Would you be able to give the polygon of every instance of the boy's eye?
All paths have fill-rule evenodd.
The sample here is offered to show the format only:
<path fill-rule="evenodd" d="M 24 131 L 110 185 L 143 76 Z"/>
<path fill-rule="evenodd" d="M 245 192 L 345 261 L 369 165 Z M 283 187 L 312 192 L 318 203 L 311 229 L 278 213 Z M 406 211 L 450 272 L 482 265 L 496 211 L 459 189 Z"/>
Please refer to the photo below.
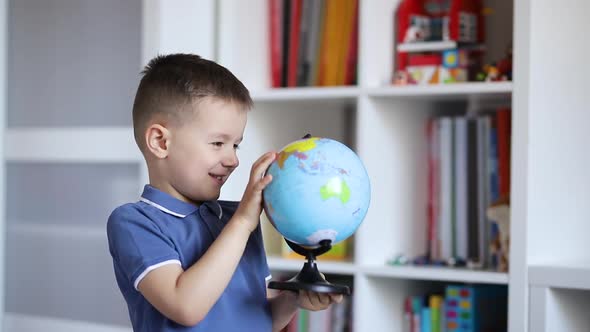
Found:
<path fill-rule="evenodd" d="M 233 144 L 235 145 L 233 146 L 235 150 L 237 150 L 241 147 L 237 144 Z"/>
<path fill-rule="evenodd" d="M 223 142 L 214 142 L 210 144 L 214 145 L 216 147 L 221 147 L 223 146 Z"/>

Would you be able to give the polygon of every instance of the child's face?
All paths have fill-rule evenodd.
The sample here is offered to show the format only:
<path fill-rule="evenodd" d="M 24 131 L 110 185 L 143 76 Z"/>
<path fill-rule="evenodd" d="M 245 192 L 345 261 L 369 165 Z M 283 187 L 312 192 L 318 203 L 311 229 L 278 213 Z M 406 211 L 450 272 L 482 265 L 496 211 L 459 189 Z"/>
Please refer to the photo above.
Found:
<path fill-rule="evenodd" d="M 239 163 L 237 153 L 237 146 L 241 143 L 247 119 L 247 111 L 242 109 L 239 105 L 212 98 L 206 98 L 198 103 L 198 113 L 181 126 L 171 131 L 171 139 L 168 158 L 168 175 L 172 188 L 184 199 L 198 204 L 204 201 L 218 199 L 222 186 Z"/>

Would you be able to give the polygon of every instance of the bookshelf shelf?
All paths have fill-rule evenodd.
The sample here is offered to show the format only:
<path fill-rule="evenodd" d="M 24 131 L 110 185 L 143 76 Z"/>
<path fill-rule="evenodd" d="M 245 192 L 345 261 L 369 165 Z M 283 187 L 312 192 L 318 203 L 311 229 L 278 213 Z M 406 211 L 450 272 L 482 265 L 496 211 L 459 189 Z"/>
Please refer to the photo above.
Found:
<path fill-rule="evenodd" d="M 462 83 L 446 84 L 426 86 L 391 86 L 368 89 L 367 94 L 372 97 L 387 98 L 418 98 L 422 100 L 436 100 L 455 99 L 480 98 L 510 97 L 513 89 L 513 82 L 493 82 L 489 83 L 483 82 L 471 82 L 467 83 Z"/>
<path fill-rule="evenodd" d="M 406 266 L 362 266 L 361 271 L 368 276 L 383 278 L 397 278 L 415 280 L 444 281 L 453 282 L 478 283 L 489 284 L 508 284 L 508 274 L 499 272 L 483 271 L 456 268 L 434 267 Z"/>
<path fill-rule="evenodd" d="M 255 91 L 252 92 L 252 98 L 256 103 L 267 102 L 302 101 L 337 101 L 339 102 L 344 100 L 353 101 L 360 95 L 361 91 L 358 87 L 299 87 L 297 88 L 280 88 Z"/>
<path fill-rule="evenodd" d="M 92 240 L 97 239 L 104 239 L 106 242 L 106 232 L 104 227 L 94 226 L 90 227 L 84 226 L 60 225 L 55 222 L 51 223 L 20 223 L 17 221 L 8 221 L 7 231 L 20 234 L 35 235 L 44 235 L 53 237 L 74 238 L 79 238 Z"/>
<path fill-rule="evenodd" d="M 353 275 L 357 271 L 357 267 L 354 263 L 350 262 L 324 261 L 319 260 L 317 263 L 318 268 L 322 273 L 327 274 Z M 278 257 L 271 257 L 267 257 L 269 266 L 271 270 L 289 272 L 296 272 L 300 271 L 303 265 L 304 260 L 286 259 Z"/>
<path fill-rule="evenodd" d="M 10 128 L 5 131 L 5 160 L 16 162 L 61 162 L 84 163 L 125 163 L 138 162 L 142 159 L 133 139 L 132 129 L 127 127 L 83 127 L 61 128 L 47 128 Z"/>
<path fill-rule="evenodd" d="M 397 50 L 401 52 L 415 52 L 440 51 L 445 50 L 452 49 L 457 47 L 457 43 L 453 41 L 428 41 L 426 42 L 420 42 L 402 43 L 397 46 Z"/>
<path fill-rule="evenodd" d="M 586 290 L 590 290 L 590 263 L 572 264 L 568 264 L 564 263 L 548 265 L 534 265 L 529 267 L 529 281 L 532 286 L 536 286 L 554 288 L 562 288 Z"/>

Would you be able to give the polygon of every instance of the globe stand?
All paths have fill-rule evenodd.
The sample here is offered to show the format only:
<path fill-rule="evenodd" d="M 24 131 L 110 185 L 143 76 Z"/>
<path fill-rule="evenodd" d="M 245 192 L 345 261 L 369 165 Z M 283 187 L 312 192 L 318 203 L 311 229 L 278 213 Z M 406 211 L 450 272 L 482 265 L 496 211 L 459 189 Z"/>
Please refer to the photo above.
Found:
<path fill-rule="evenodd" d="M 299 273 L 292 278 L 286 281 L 271 281 L 267 287 L 273 289 L 294 291 L 305 290 L 320 293 L 329 293 L 349 295 L 351 294 L 349 287 L 344 285 L 339 285 L 333 284 L 327 281 L 318 270 L 316 262 L 316 257 L 327 252 L 331 249 L 331 240 L 324 240 L 320 241 L 320 247 L 312 249 L 308 249 L 286 239 L 286 242 L 293 251 L 300 255 L 305 256 L 307 260 Z"/>

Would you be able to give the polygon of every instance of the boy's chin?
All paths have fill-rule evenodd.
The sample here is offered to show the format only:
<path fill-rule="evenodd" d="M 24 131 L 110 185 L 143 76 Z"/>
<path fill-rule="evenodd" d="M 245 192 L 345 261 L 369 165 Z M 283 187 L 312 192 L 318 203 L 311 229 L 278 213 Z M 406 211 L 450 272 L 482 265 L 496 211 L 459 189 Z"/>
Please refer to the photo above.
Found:
<path fill-rule="evenodd" d="M 199 204 L 200 204 L 207 201 L 214 201 L 218 200 L 220 196 L 220 192 L 216 192 L 218 193 L 212 193 L 208 195 L 199 197 L 192 198 L 193 201 L 198 203 Z"/>

